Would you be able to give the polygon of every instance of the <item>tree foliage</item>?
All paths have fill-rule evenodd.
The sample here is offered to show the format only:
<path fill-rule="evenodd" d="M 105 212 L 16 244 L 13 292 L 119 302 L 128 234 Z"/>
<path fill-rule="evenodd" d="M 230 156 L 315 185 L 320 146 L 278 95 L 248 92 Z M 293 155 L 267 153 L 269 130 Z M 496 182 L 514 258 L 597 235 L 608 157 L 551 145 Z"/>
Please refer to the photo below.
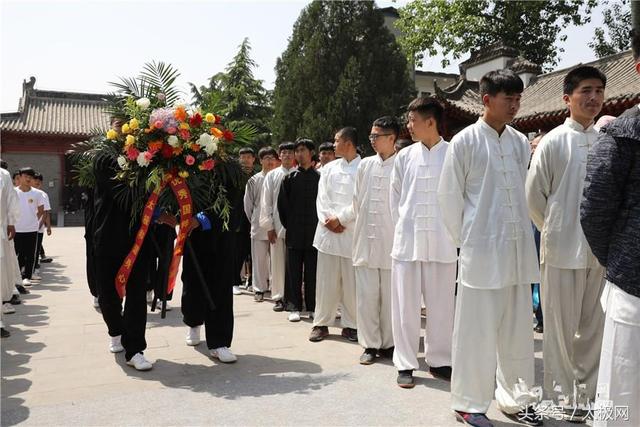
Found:
<path fill-rule="evenodd" d="M 579 26 L 589 22 L 592 8 L 597 4 L 597 0 L 506 1 L 494 0 L 413 0 L 400 10 L 400 18 L 397 25 L 403 33 L 401 43 L 408 56 L 420 66 L 426 52 L 430 56 L 441 54 L 446 57 L 451 56 L 456 59 L 472 50 L 478 49 L 500 42 L 516 49 L 527 59 L 548 69 L 556 65 L 563 48 L 555 46 L 557 41 L 565 41 L 568 37 L 561 32 L 568 24 Z M 441 62 L 444 68 L 450 61 L 446 58 Z"/>
<path fill-rule="evenodd" d="M 359 130 L 362 144 L 373 120 L 382 115 L 396 114 L 409 102 L 414 90 L 407 62 L 395 39 L 384 25 L 383 17 L 371 1 L 340 2 L 326 1 L 315 1 L 306 7 L 297 19 L 287 47 L 277 62 L 274 95 L 274 112 L 273 129 L 276 140 L 293 140 L 297 137 L 309 137 L 317 143 L 333 139 L 333 134 L 339 127 L 354 126 Z"/>
<path fill-rule="evenodd" d="M 618 0 L 612 4 L 608 1 L 603 2 L 603 6 L 604 10 L 603 15 L 604 19 L 603 22 L 606 29 L 601 27 L 596 28 L 593 40 L 588 45 L 595 53 L 599 58 L 611 55 L 631 48 L 629 34 L 632 27 L 632 18 L 630 4 L 629 0 Z"/>
<path fill-rule="evenodd" d="M 271 93 L 263 87 L 263 82 L 254 77 L 253 70 L 257 65 L 250 57 L 251 45 L 246 37 L 241 44 L 237 53 L 224 71 L 217 73 L 210 78 L 207 86 L 196 87 L 193 83 L 189 83 L 193 98 L 194 105 L 208 111 L 214 111 L 224 117 L 226 125 L 233 131 L 254 129 L 254 143 L 258 146 L 270 144 L 270 120 L 272 115 L 271 100 Z"/>

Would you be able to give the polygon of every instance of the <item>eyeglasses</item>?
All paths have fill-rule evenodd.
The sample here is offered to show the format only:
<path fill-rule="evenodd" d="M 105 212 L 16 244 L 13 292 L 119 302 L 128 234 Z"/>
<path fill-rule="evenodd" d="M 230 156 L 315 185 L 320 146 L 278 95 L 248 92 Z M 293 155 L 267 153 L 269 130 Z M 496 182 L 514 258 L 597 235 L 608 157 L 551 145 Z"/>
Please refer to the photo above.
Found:
<path fill-rule="evenodd" d="M 368 137 L 368 138 L 370 141 L 374 141 L 379 137 L 384 136 L 388 136 L 393 134 L 388 133 L 386 134 L 370 134 Z"/>

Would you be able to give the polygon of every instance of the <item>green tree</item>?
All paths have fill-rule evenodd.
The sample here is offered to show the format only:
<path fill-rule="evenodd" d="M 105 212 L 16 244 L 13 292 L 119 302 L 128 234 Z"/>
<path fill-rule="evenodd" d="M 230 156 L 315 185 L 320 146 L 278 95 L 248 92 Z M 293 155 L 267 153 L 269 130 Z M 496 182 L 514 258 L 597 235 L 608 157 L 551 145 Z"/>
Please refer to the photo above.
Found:
<path fill-rule="evenodd" d="M 601 27 L 595 29 L 595 33 L 592 41 L 588 45 L 595 53 L 599 58 L 611 55 L 631 48 L 629 34 L 632 27 L 632 20 L 630 4 L 629 0 L 619 0 L 611 5 L 609 1 L 603 2 L 604 13 L 603 14 L 604 19 L 603 22 L 606 29 Z"/>
<path fill-rule="evenodd" d="M 527 59 L 548 69 L 558 64 L 559 54 L 565 50 L 556 46 L 556 41 L 565 41 L 567 36 L 561 32 L 567 26 L 571 24 L 579 26 L 589 22 L 591 10 L 596 5 L 597 0 L 506 1 L 494 0 L 414 0 L 399 10 L 398 28 L 403 32 L 401 43 L 407 55 L 421 65 L 425 50 L 431 57 L 440 54 L 457 59 L 471 50 L 485 47 L 498 42 L 517 49 Z M 442 62 L 442 66 L 448 66 L 449 60 L 445 58 Z"/>
<path fill-rule="evenodd" d="M 395 39 L 384 25 L 383 17 L 371 1 L 342 2 L 314 1 L 302 11 L 296 22 L 287 48 L 277 61 L 274 94 L 274 113 L 273 128 L 275 140 L 292 140 L 298 137 L 309 137 L 317 143 L 333 139 L 333 133 L 342 126 L 355 126 L 359 131 L 361 144 L 366 143 L 366 136 L 373 120 L 383 115 L 399 114 L 411 98 L 414 92 L 408 64 Z"/>
<path fill-rule="evenodd" d="M 254 128 L 256 132 L 254 143 L 258 148 L 269 144 L 271 138 L 270 121 L 272 116 L 271 93 L 263 87 L 263 82 L 254 77 L 253 70 L 257 65 L 250 57 L 251 45 L 246 37 L 241 44 L 237 53 L 223 72 L 219 72 L 210 78 L 207 86 L 196 87 L 193 83 L 189 83 L 193 98 L 193 104 L 207 111 L 213 111 L 225 118 L 227 126 L 232 130 L 242 128 Z"/>

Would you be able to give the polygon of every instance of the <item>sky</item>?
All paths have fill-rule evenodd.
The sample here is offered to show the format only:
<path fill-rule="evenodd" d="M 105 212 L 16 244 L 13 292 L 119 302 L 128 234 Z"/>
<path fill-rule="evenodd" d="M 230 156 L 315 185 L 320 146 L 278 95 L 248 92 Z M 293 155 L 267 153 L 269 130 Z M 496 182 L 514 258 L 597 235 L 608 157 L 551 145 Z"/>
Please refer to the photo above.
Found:
<path fill-rule="evenodd" d="M 252 49 L 251 56 L 258 65 L 253 74 L 270 90 L 274 85 L 276 60 L 286 48 L 294 23 L 301 11 L 309 2 L 304 0 L 254 0 L 202 1 L 190 0 L 179 2 L 160 0 L 60 1 L 0 0 L 0 112 L 17 111 L 23 80 L 35 75 L 37 89 L 101 93 L 113 91 L 108 82 L 138 75 L 145 63 L 155 60 L 170 63 L 182 73 L 177 84 L 185 93 L 185 99 L 190 100 L 187 81 L 204 86 L 212 75 L 223 70 L 232 59 L 243 39 L 248 36 Z M 562 56 L 558 69 L 595 59 L 593 52 L 585 45 L 591 38 L 595 27 L 602 24 L 602 8 L 597 8 L 588 26 L 567 29 L 568 39 L 562 46 L 567 50 Z M 422 69 L 433 71 L 458 72 L 457 60 L 444 70 L 440 65 L 440 57 L 425 59 Z M 381 7 L 405 5 L 407 0 L 376 2 Z"/>

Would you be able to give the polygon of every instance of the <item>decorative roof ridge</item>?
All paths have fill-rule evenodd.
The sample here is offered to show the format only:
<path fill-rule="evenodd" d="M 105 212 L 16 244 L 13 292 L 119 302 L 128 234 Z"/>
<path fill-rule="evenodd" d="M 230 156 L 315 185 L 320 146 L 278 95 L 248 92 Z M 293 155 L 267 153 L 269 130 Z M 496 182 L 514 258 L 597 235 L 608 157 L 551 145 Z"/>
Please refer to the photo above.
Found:
<path fill-rule="evenodd" d="M 475 49 L 471 50 L 470 57 L 466 60 L 460 63 L 459 65 L 461 69 L 465 69 L 472 65 L 501 56 L 517 57 L 519 54 L 519 50 L 507 45 L 502 41 L 498 41 L 483 48 Z"/>
<path fill-rule="evenodd" d="M 37 98 L 64 99 L 82 101 L 96 101 L 106 103 L 106 99 L 109 95 L 105 94 L 78 92 L 47 90 L 35 89 L 28 92 L 27 97 L 31 99 Z"/>
<path fill-rule="evenodd" d="M 448 73 L 444 72 L 419 70 L 415 70 L 415 74 L 418 75 L 434 76 L 441 77 L 453 77 L 458 78 L 460 74 L 456 73 Z"/>
<path fill-rule="evenodd" d="M 546 73 L 539 75 L 538 81 L 543 78 L 546 78 L 560 73 L 564 73 L 570 70 L 579 66 L 586 65 L 597 67 L 598 63 L 604 63 L 609 62 L 617 56 L 621 57 L 632 54 L 630 49 L 624 51 L 603 57 L 597 59 L 592 61 L 583 63 L 581 62 L 568 67 L 556 70 Z"/>
<path fill-rule="evenodd" d="M 467 89 L 475 90 L 479 90 L 479 83 L 460 78 L 457 82 L 443 89 L 442 90 L 434 80 L 434 88 L 436 95 L 442 97 L 451 99 L 456 98 L 462 96 Z"/>

